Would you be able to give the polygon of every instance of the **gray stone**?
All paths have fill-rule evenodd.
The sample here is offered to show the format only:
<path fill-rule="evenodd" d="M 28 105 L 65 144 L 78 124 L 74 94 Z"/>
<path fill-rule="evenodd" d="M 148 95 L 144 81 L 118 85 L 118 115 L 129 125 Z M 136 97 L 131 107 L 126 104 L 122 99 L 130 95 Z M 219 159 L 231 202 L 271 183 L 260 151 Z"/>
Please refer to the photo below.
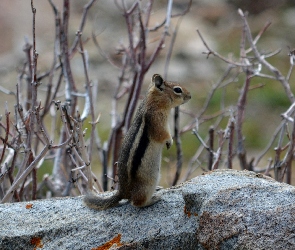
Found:
<path fill-rule="evenodd" d="M 128 249 L 256 249 L 295 249 L 295 187 L 285 184 L 279 183 L 268 177 L 248 171 L 222 170 L 216 170 L 175 187 L 159 191 L 162 197 L 161 201 L 150 207 L 138 209 L 127 204 L 104 211 L 91 210 L 82 204 L 82 197 L 52 199 L 0 205 L 0 249 Z M 109 195 L 108 192 L 101 195 Z"/>

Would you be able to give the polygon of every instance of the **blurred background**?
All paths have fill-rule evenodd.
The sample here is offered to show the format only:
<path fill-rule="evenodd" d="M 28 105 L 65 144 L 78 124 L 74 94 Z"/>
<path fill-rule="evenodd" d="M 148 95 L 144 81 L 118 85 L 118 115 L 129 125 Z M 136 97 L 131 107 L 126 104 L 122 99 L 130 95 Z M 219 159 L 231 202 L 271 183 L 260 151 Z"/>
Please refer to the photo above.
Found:
<path fill-rule="evenodd" d="M 281 49 L 280 53 L 268 59 L 277 68 L 286 76 L 290 66 L 289 51 L 293 50 L 295 41 L 294 31 L 295 23 L 295 2 L 291 0 L 258 0 L 193 0 L 190 10 L 184 17 L 180 25 L 173 49 L 166 79 L 184 84 L 192 93 L 192 100 L 182 107 L 181 122 L 182 128 L 193 121 L 195 116 L 202 107 L 213 85 L 220 79 L 228 65 L 217 58 L 203 54 L 206 49 L 195 29 L 199 29 L 209 46 L 220 54 L 226 57 L 239 58 L 240 44 L 243 24 L 238 12 L 238 8 L 248 12 L 248 21 L 254 37 L 265 25 L 268 20 L 272 24 L 263 35 L 257 45 L 260 50 L 269 53 Z M 113 0 L 101 0 L 95 2 L 89 12 L 83 34 L 83 39 L 89 39 L 84 46 L 89 55 L 89 76 L 92 81 L 98 82 L 98 99 L 95 109 L 96 114 L 101 113 L 101 118 L 98 127 L 99 135 L 104 142 L 109 136 L 111 119 L 110 112 L 111 103 L 117 84 L 120 70 L 109 63 L 98 51 L 91 38 L 94 32 L 103 52 L 119 65 L 122 59 L 117 49 L 128 40 L 125 19 Z M 19 73 L 25 60 L 25 54 L 23 48 L 26 38 L 32 43 L 32 13 L 30 0 L 0 0 L 0 114 L 4 116 L 4 109 L 6 101 L 10 111 L 14 110 L 15 98 L 9 91 L 14 93 Z M 281 121 L 280 115 L 287 110 L 291 103 L 286 96 L 283 88 L 278 81 L 262 78 L 255 78 L 250 84 L 262 86 L 249 91 L 245 116 L 244 131 L 246 148 L 249 158 L 254 157 L 266 146 L 275 130 Z M 55 31 L 53 11 L 48 1 L 33 1 L 37 11 L 36 18 L 36 46 L 38 54 L 38 72 L 44 72 L 50 69 L 53 58 L 54 35 Z M 214 114 L 224 106 L 236 105 L 240 90 L 245 80 L 241 75 L 231 86 L 223 99 L 224 91 L 220 89 L 216 91 L 203 117 Z M 72 0 L 71 5 L 69 31 L 70 45 L 73 40 L 80 23 L 83 7 L 89 1 L 81 0 Z M 191 132 L 188 131 L 182 135 L 184 160 L 184 167 L 189 163 L 201 144 Z M 175 171 L 176 151 L 174 147 L 169 151 L 165 151 L 163 164 L 164 174 L 162 185 L 168 186 Z M 143 95 L 146 90 L 151 77 L 155 73 L 164 74 L 165 60 L 168 46 L 165 46 L 161 53 L 146 75 L 145 84 L 142 89 Z M 70 61 L 78 89 L 83 92 L 85 83 L 83 67 L 79 54 Z M 163 21 L 166 14 L 167 1 L 157 0 L 154 4 L 150 23 L 151 27 Z M 180 0 L 174 0 L 172 13 L 179 13 L 187 7 L 188 1 Z M 205 137 L 214 120 L 210 119 L 199 126 L 199 134 Z M 260 168 L 266 168 L 269 157 L 274 157 L 274 151 L 270 150 L 261 164 Z M 42 99 L 46 90 L 46 82 L 42 82 L 39 91 L 38 99 Z M 94 157 L 93 171 L 99 172 L 99 160 Z M 200 166 L 189 177 L 199 174 L 204 171 L 204 166 Z M 55 1 L 56 6 L 62 11 L 62 1 Z M 294 78 L 291 74 L 290 86 L 294 90 Z M 172 19 L 172 27 L 176 27 L 177 19 Z M 44 162 L 48 167 L 45 171 L 49 171 L 51 162 Z M 182 172 L 182 180 L 185 176 L 185 168 Z M 225 128 L 226 122 L 219 126 Z M 165 43 L 169 44 L 169 37 Z"/>

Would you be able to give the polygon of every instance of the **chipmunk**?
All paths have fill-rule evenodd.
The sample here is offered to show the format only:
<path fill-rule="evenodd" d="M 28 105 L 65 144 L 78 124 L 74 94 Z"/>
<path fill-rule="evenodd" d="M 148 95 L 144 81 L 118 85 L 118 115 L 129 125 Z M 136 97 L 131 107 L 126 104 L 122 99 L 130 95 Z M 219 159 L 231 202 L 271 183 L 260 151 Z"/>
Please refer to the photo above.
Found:
<path fill-rule="evenodd" d="M 135 117 L 123 141 L 121 150 L 118 161 L 118 166 L 119 188 L 114 195 L 108 198 L 99 197 L 92 194 L 87 194 L 84 198 L 84 203 L 91 208 L 102 210 L 119 205 L 119 201 L 126 199 L 130 200 L 132 205 L 138 207 L 144 207 L 152 205 L 161 199 L 160 197 L 153 195 L 157 186 L 160 175 L 160 170 L 162 149 L 164 145 L 169 149 L 173 143 L 172 137 L 169 131 L 168 123 L 168 119 L 171 109 L 184 103 L 191 99 L 191 95 L 185 88 L 178 84 L 165 81 L 159 74 L 154 74 L 147 94 L 138 109 Z"/>

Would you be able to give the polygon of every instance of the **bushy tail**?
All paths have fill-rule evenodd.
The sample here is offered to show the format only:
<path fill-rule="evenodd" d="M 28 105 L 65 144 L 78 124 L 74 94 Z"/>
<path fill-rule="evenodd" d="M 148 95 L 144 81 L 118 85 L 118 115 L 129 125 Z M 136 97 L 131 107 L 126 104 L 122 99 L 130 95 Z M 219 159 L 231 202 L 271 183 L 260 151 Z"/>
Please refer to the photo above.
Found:
<path fill-rule="evenodd" d="M 99 210 L 104 210 L 109 208 L 114 207 L 118 205 L 120 200 L 122 199 L 121 196 L 118 191 L 114 194 L 115 195 L 105 198 L 96 196 L 91 193 L 86 194 L 83 199 L 84 202 L 88 207 Z"/>

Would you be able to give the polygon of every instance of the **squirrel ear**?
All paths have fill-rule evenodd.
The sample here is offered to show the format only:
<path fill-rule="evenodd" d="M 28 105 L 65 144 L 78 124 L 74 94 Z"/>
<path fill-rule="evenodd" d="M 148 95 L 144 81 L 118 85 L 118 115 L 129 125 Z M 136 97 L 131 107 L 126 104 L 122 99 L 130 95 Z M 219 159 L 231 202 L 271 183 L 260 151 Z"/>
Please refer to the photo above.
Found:
<path fill-rule="evenodd" d="M 152 78 L 152 81 L 156 87 L 162 91 L 163 89 L 164 80 L 163 79 L 159 74 L 154 74 Z"/>

